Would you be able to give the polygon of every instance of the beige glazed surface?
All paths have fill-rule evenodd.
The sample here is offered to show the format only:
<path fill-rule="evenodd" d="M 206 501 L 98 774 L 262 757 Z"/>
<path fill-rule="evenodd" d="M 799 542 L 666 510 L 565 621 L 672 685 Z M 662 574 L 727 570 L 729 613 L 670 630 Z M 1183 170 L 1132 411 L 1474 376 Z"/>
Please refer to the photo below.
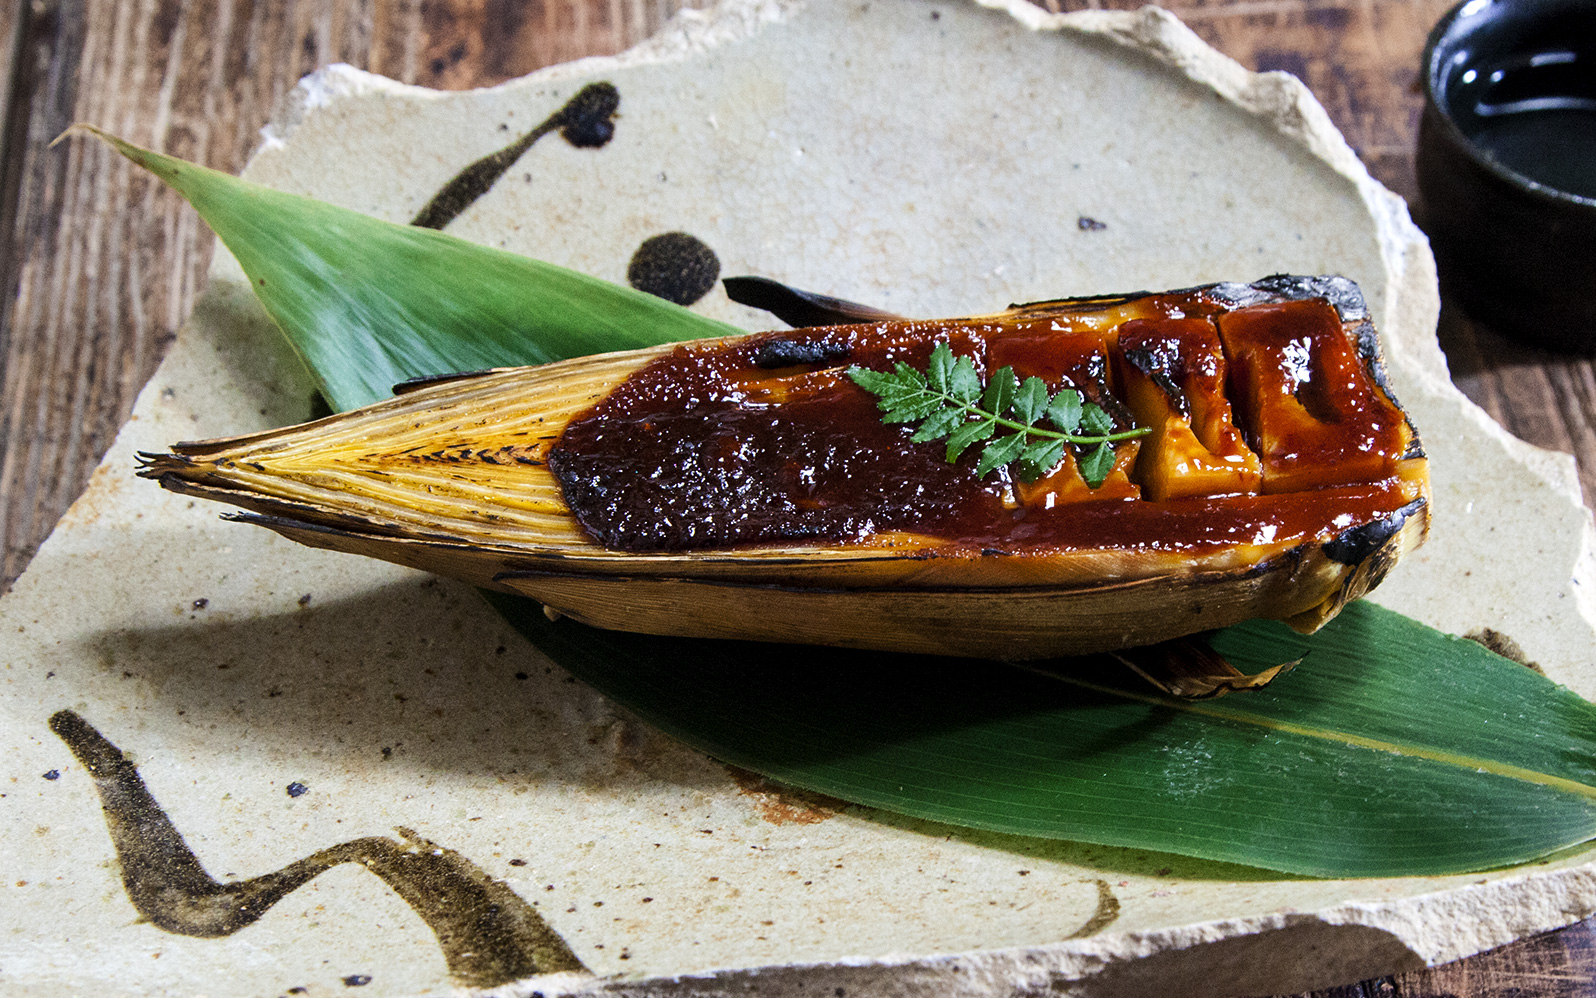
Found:
<path fill-rule="evenodd" d="M 767 993 L 1140 993 L 1155 985 L 1197 995 L 1283 992 L 1459 956 L 1596 912 L 1596 879 L 1580 854 L 1526 869 L 1450 878 L 1312 883 L 1151 853 L 980 835 L 779 794 L 652 731 L 539 658 L 466 587 L 380 563 L 305 549 L 132 478 L 133 454 L 182 439 L 262 430 L 308 416 L 310 385 L 223 253 L 210 289 L 87 492 L 0 606 L 0 722 L 7 784 L 0 814 L 8 859 L 0 912 L 0 978 L 7 993 L 256 994 L 434 994 L 500 983 L 520 951 L 567 972 L 516 989 L 729 994 L 757 981 Z M 1430 542 L 1399 565 L 1376 599 L 1449 632 L 1491 627 L 1512 637 L 1556 680 L 1592 697 L 1589 525 L 1568 463 L 1514 442 L 1452 389 L 1432 334 L 1436 301 L 1430 255 L 1399 202 L 1375 186 L 1296 80 L 1247 74 L 1160 13 L 1045 16 L 1031 9 L 882 0 L 868 5 L 735 3 L 679 22 L 654 43 L 614 60 L 585 60 L 486 91 L 442 95 L 335 68 L 307 80 L 268 132 L 250 179 L 405 222 L 458 170 L 546 117 L 588 80 L 611 80 L 623 96 L 614 140 L 597 152 L 541 140 L 449 231 L 620 281 L 638 243 L 657 232 L 687 230 L 716 250 L 724 274 L 756 273 L 909 314 L 969 314 L 1038 298 L 1249 279 L 1274 272 L 1347 274 L 1364 287 L 1385 341 L 1394 385 L 1430 449 L 1436 501 Z M 239 927 L 218 907 L 210 935 L 184 935 L 136 919 L 94 784 L 124 773 L 74 725 L 47 722 L 67 709 L 128 756 L 160 810 L 217 883 L 243 883 L 325 849 L 326 873 L 278 894 L 258 921 Z M 442 947 L 428 925 L 429 897 L 491 899 L 526 946 Z M 752 329 L 768 320 L 712 292 L 695 308 Z"/>

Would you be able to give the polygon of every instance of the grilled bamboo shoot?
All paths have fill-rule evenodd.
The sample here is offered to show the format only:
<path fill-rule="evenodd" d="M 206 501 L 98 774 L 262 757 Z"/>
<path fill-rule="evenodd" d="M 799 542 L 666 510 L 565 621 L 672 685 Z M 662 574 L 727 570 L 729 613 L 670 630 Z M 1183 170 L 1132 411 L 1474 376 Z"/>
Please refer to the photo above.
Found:
<path fill-rule="evenodd" d="M 730 637 L 985 657 L 1038 658 L 1143 645 L 1263 616 L 1311 631 L 1380 581 L 1398 556 L 1422 540 L 1428 520 L 1428 471 L 1417 435 L 1389 392 L 1361 294 L 1345 279 L 1281 277 L 1159 294 L 1035 303 L 990 316 L 932 322 L 890 319 L 736 337 L 444 378 L 368 407 L 288 429 L 175 446 L 169 454 L 148 455 L 140 473 L 177 492 L 225 501 L 250 511 L 240 517 L 310 545 L 375 556 L 537 599 L 556 612 L 603 627 L 660 634 Z M 923 366 L 939 342 L 987 374 L 1005 365 L 1056 390 L 1072 386 L 1138 438 L 1115 443 L 1111 467 L 1095 487 L 1079 471 L 1084 452 L 1070 446 L 1029 482 L 1008 467 L 980 477 L 973 452 L 949 464 L 939 443 L 913 442 L 911 426 L 883 424 L 873 398 L 849 379 L 848 370 Z"/>

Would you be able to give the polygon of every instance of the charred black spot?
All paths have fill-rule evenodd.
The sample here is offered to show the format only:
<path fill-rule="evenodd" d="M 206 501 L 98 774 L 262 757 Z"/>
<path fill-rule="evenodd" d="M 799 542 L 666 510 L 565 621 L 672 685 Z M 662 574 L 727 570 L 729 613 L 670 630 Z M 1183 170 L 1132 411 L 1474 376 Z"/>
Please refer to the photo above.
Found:
<path fill-rule="evenodd" d="M 1379 389 L 1395 402 L 1395 397 L 1391 389 L 1380 351 L 1377 334 L 1371 322 L 1364 321 L 1352 331 L 1359 357 L 1363 362 L 1370 376 Z"/>
<path fill-rule="evenodd" d="M 646 239 L 631 258 L 627 273 L 628 282 L 637 289 L 680 305 L 691 305 L 710 291 L 719 277 L 720 262 L 712 249 L 696 237 L 683 232 L 669 232 Z"/>
<path fill-rule="evenodd" d="M 1089 383 L 1078 387 L 1086 401 L 1096 404 L 1111 417 L 1115 430 L 1122 430 L 1136 425 L 1134 415 L 1122 399 L 1113 394 L 1105 387 L 1106 375 L 1099 372 L 1107 368 L 1101 355 L 1091 361 L 1088 367 L 1094 373 Z M 1176 396 L 1183 404 L 1184 396 Z"/>
<path fill-rule="evenodd" d="M 1291 301 L 1321 298 L 1331 303 L 1344 323 L 1369 320 L 1369 311 L 1361 290 L 1354 281 L 1338 275 L 1301 275 L 1275 274 L 1247 284 L 1224 282 L 1207 287 L 1209 294 L 1232 308 L 1239 308 L 1262 303 Z"/>
<path fill-rule="evenodd" d="M 753 356 L 753 363 L 761 369 L 775 369 L 799 365 L 822 364 L 835 364 L 847 359 L 851 350 L 847 344 L 823 340 L 805 340 L 773 339 L 760 344 Z"/>
<path fill-rule="evenodd" d="M 1337 275 L 1308 276 L 1290 275 L 1272 275 L 1254 282 L 1254 287 L 1277 294 L 1283 300 L 1297 300 L 1322 297 L 1333 304 L 1343 322 L 1368 321 L 1369 310 L 1360 288 L 1353 280 Z"/>
<path fill-rule="evenodd" d="M 1145 375 L 1170 398 L 1182 416 L 1190 418 L 1189 402 L 1184 391 L 1175 380 L 1172 365 L 1179 357 L 1165 352 L 1143 347 L 1127 347 L 1122 351 L 1125 359 Z"/>
<path fill-rule="evenodd" d="M 1418 499 L 1396 511 L 1389 516 L 1347 530 L 1324 545 L 1325 554 L 1338 563 L 1355 566 L 1360 564 L 1379 549 L 1402 529 L 1407 518 L 1424 507 L 1425 499 Z"/>
<path fill-rule="evenodd" d="M 1359 357 L 1373 382 L 1391 403 L 1406 414 L 1391 385 L 1380 349 L 1377 333 L 1372 323 L 1365 319 L 1353 331 Z M 1408 426 L 1413 435 L 1401 457 L 1405 460 L 1425 457 L 1422 442 L 1412 422 L 1408 419 Z"/>

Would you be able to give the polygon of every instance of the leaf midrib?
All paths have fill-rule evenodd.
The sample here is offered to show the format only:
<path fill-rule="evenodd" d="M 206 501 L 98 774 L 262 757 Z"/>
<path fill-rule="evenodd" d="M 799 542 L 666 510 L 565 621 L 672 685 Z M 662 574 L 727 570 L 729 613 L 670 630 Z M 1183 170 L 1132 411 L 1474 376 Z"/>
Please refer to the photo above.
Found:
<path fill-rule="evenodd" d="M 1205 703 L 1173 700 L 1168 698 L 1133 692 L 1055 673 L 1039 673 L 1062 682 L 1095 692 L 1142 703 L 1254 726 L 1268 730 L 1434 762 L 1459 768 L 1488 773 L 1569 793 L 1596 802 L 1596 787 L 1575 780 L 1496 760 L 1476 757 L 1408 743 L 1385 740 L 1333 729 L 1309 726 L 1249 712 L 1223 709 Z"/>

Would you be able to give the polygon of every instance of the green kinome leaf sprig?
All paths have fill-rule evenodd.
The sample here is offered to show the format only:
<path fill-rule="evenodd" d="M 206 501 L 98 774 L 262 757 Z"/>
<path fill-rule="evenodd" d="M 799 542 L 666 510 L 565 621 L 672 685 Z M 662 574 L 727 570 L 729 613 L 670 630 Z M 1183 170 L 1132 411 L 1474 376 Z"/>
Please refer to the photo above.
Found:
<path fill-rule="evenodd" d="M 922 422 L 910 440 L 916 443 L 947 439 L 946 460 L 953 464 L 970 445 L 987 439 L 977 466 L 978 478 L 1017 461 L 1020 480 L 1033 483 L 1060 462 L 1066 443 L 1093 448 L 1077 461 L 1082 476 L 1093 489 L 1101 485 L 1114 465 L 1113 443 L 1151 433 L 1146 427 L 1113 432 L 1113 418 L 1097 404 L 1084 401 L 1080 391 L 1068 387 L 1050 396 L 1043 380 L 1032 376 L 1021 383 L 1010 366 L 999 367 L 985 386 L 968 355 L 956 357 L 945 340 L 933 348 L 925 374 L 900 361 L 892 373 L 851 366 L 846 373 L 858 386 L 879 397 L 884 423 Z M 1057 431 L 1034 425 L 1045 416 Z M 1015 431 L 992 440 L 1000 426 Z"/>

